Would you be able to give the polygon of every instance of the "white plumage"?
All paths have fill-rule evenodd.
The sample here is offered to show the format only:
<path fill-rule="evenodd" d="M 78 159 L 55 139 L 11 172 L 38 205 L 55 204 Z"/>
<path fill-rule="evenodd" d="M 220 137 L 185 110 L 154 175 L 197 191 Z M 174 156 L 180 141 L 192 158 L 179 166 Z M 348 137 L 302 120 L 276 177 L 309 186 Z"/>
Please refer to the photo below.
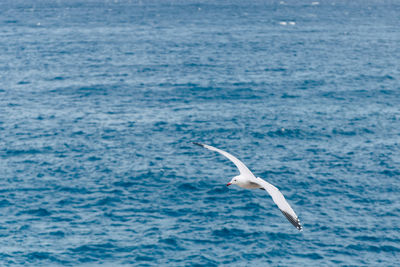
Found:
<path fill-rule="evenodd" d="M 226 157 L 234 163 L 239 170 L 240 175 L 234 177 L 227 185 L 235 184 L 243 188 L 250 189 L 257 189 L 257 188 L 266 190 L 272 198 L 274 202 L 285 216 L 298 230 L 302 230 L 302 226 L 296 214 L 277 187 L 271 184 L 261 178 L 255 176 L 248 168 L 245 164 L 229 153 L 209 145 L 193 142 L 195 144 L 208 149 L 219 153 Z"/>

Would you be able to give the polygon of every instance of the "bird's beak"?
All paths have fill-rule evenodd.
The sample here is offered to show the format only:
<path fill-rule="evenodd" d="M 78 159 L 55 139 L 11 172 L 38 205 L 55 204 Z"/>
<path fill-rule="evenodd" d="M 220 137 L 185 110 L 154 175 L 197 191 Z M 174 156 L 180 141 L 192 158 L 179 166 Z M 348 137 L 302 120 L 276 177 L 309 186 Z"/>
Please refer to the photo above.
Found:
<path fill-rule="evenodd" d="M 228 184 L 227 182 L 227 186 L 230 186 L 231 185 L 230 181 Z"/>

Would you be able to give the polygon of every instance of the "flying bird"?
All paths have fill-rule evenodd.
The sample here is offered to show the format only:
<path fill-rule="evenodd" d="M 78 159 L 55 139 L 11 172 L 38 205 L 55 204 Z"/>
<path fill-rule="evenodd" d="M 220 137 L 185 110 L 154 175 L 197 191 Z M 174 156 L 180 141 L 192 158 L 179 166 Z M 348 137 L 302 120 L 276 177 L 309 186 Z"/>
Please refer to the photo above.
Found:
<path fill-rule="evenodd" d="M 286 218 L 299 230 L 302 231 L 302 226 L 296 214 L 291 207 L 281 192 L 275 186 L 260 178 L 255 176 L 248 168 L 245 164 L 229 153 L 209 145 L 201 144 L 203 143 L 193 142 L 193 144 L 203 147 L 212 151 L 215 151 L 221 154 L 233 162 L 239 170 L 240 175 L 233 177 L 231 181 L 226 186 L 237 185 L 243 188 L 250 189 L 262 189 L 267 191 L 272 198 L 274 202 L 278 207 Z"/>

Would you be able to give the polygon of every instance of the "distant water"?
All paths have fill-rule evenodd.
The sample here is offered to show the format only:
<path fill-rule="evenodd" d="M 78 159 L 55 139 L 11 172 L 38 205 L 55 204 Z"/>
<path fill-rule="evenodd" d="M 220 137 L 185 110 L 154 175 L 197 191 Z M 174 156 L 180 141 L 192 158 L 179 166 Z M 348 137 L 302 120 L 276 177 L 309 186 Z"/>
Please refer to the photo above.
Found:
<path fill-rule="evenodd" d="M 55 266 L 105 265 L 110 266 L 337 266 L 342 265 L 397 266 L 400 257 L 400 6 L 398 1 L 133 1 L 100 1 L 93 0 L 49 1 L 2 0 L 0 7 L 0 265 Z M 256 174 L 279 187 L 304 224 L 304 232 L 298 232 L 282 215 L 265 192 L 224 186 L 237 172 L 233 164 L 218 154 L 192 145 L 191 141 L 203 142 L 227 150 L 245 162 Z"/>

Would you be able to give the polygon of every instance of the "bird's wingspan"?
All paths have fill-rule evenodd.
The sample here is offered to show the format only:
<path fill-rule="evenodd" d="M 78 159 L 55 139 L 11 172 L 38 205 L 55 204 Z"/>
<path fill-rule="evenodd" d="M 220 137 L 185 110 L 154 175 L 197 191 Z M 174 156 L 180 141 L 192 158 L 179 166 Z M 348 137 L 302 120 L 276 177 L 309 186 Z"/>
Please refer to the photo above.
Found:
<path fill-rule="evenodd" d="M 302 226 L 296 214 L 286 200 L 282 193 L 273 185 L 258 177 L 257 178 L 258 184 L 264 188 L 271 196 L 274 202 L 278 207 L 286 218 L 299 230 L 301 231 L 302 230 Z"/>
<path fill-rule="evenodd" d="M 202 147 L 203 147 L 212 151 L 215 151 L 221 154 L 233 162 L 239 170 L 240 174 L 242 175 L 246 175 L 246 176 L 251 178 L 256 179 L 256 178 L 252 172 L 248 169 L 246 165 L 234 156 L 224 151 L 209 145 L 201 144 L 203 143 L 194 142 L 192 143 Z"/>
<path fill-rule="evenodd" d="M 246 176 L 252 183 L 256 183 L 267 191 L 271 196 L 274 202 L 278 207 L 284 215 L 297 229 L 301 231 L 302 227 L 300 222 L 297 216 L 291 207 L 286 200 L 282 193 L 276 187 L 262 179 L 258 177 L 256 178 L 253 174 L 247 167 L 245 164 L 229 153 L 209 145 L 202 144 L 197 142 L 192 143 L 200 146 L 219 153 L 226 157 L 234 163 L 239 170 L 241 175 Z"/>

